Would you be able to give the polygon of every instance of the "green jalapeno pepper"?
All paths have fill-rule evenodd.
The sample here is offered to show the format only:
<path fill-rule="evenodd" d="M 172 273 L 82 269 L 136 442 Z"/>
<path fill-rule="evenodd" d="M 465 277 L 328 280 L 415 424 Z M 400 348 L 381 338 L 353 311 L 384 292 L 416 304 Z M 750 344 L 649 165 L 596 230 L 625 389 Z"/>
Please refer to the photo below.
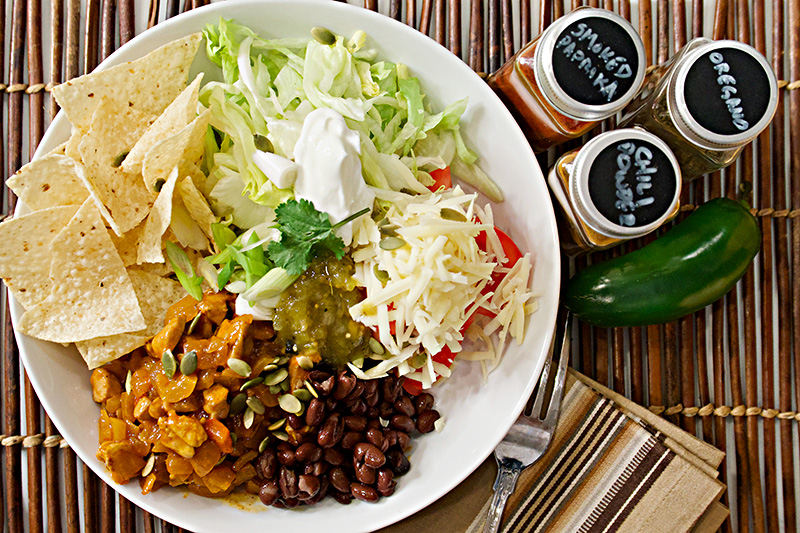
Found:
<path fill-rule="evenodd" d="M 600 326 L 615 327 L 652 325 L 672 321 L 703 308 L 725 295 L 744 274 L 760 248 L 761 238 L 758 223 L 745 204 L 725 198 L 718 198 L 701 205 L 688 217 L 655 241 L 633 252 L 589 267 L 577 273 L 568 283 L 562 296 L 566 307 L 583 321 Z"/>

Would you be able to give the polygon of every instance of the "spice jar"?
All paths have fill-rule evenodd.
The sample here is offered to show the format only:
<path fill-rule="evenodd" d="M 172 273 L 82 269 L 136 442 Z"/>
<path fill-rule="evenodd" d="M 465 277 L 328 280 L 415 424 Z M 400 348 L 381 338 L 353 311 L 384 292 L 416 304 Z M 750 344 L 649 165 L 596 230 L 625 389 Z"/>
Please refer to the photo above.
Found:
<path fill-rule="evenodd" d="M 715 41 L 705 38 L 698 38 L 688 43 L 672 59 L 656 68 L 647 76 L 642 90 L 623 113 L 621 126 L 641 126 L 662 138 L 672 149 L 681 165 L 684 180 L 687 181 L 730 165 L 746 145 L 760 134 L 771 121 L 777 107 L 777 83 L 775 75 L 764 57 L 752 47 L 736 41 Z"/>
<path fill-rule="evenodd" d="M 550 147 L 580 136 L 592 128 L 599 122 L 623 109 L 637 93 L 644 79 L 645 59 L 643 43 L 635 29 L 623 18 L 610 11 L 594 8 L 580 8 L 556 21 L 536 39 L 525 46 L 494 74 L 489 77 L 488 82 L 510 109 L 525 133 L 535 152 L 542 152 Z"/>
<path fill-rule="evenodd" d="M 561 208 L 557 214 L 562 249 L 570 255 L 612 247 L 620 242 L 642 236 L 656 229 L 678 213 L 681 184 L 681 174 L 678 162 L 669 147 L 659 137 L 639 128 L 626 128 L 607 132 L 599 135 L 581 147 L 563 155 L 549 172 L 548 181 L 553 194 Z"/>

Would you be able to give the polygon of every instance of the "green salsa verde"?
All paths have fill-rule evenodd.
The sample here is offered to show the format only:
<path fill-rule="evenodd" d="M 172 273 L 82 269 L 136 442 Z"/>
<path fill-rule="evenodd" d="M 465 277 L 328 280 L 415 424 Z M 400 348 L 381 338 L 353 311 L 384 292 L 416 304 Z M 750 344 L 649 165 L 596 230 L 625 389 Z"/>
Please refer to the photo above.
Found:
<path fill-rule="evenodd" d="M 341 368 L 349 362 L 368 355 L 371 332 L 366 326 L 351 319 L 348 309 L 364 297 L 355 287 L 353 262 L 348 256 L 339 261 L 331 255 L 314 260 L 309 267 L 294 284 L 282 293 L 275 311 L 273 323 L 281 345 L 295 345 L 298 352 L 318 351 L 323 360 L 335 368 Z"/>

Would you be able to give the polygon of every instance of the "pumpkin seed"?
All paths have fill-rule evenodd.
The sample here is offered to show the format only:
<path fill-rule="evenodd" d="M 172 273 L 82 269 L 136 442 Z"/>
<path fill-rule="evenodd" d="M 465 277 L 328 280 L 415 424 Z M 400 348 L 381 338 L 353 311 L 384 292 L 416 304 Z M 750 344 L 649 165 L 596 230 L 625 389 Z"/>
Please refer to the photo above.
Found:
<path fill-rule="evenodd" d="M 148 459 L 145 465 L 140 474 L 143 478 L 144 477 L 148 476 L 152 471 L 154 467 L 156 458 L 155 455 L 151 454 Z"/>
<path fill-rule="evenodd" d="M 332 45 L 336 43 L 336 38 L 334 34 L 329 30 L 325 28 L 321 27 L 315 27 L 311 29 L 311 34 L 314 39 L 320 43 L 324 45 Z"/>
<path fill-rule="evenodd" d="M 201 316 L 201 313 L 197 313 L 190 323 L 187 330 L 187 335 L 191 335 L 195 329 L 198 322 Z"/>
<path fill-rule="evenodd" d="M 398 237 L 384 237 L 379 243 L 380 248 L 388 251 L 397 249 L 402 247 L 406 245 L 406 241 Z"/>
<path fill-rule="evenodd" d="M 311 393 L 307 389 L 304 388 L 296 390 L 292 393 L 295 397 L 304 402 L 309 402 L 312 398 Z"/>
<path fill-rule="evenodd" d="M 387 224 L 379 228 L 382 235 L 386 236 L 390 236 L 397 237 L 397 231 L 395 231 L 401 227 L 394 224 Z"/>
<path fill-rule="evenodd" d="M 277 365 L 273 364 L 268 364 L 263 370 L 269 372 L 277 369 L 278 367 Z"/>
<path fill-rule="evenodd" d="M 284 367 L 272 373 L 267 375 L 264 379 L 264 383 L 269 386 L 274 386 L 279 384 L 285 380 L 288 376 L 288 372 Z"/>
<path fill-rule="evenodd" d="M 298 414 L 302 409 L 302 404 L 299 399 L 295 396 L 291 394 L 283 394 L 279 399 L 279 404 L 281 408 L 286 412 L 294 414 Z"/>
<path fill-rule="evenodd" d="M 176 362 L 171 350 L 168 349 L 163 352 L 162 358 L 162 365 L 164 373 L 169 379 L 172 379 L 175 373 L 177 366 Z"/>
<path fill-rule="evenodd" d="M 227 457 L 227 454 L 222 454 L 222 455 L 215 465 L 216 466 L 218 466 L 224 462 Z M 233 434 L 232 435 L 233 437 Z"/>
<path fill-rule="evenodd" d="M 442 208 L 440 211 L 440 215 L 442 219 L 454 221 L 466 222 L 467 220 L 466 216 L 462 213 L 456 210 L 449 208 Z"/>
<path fill-rule="evenodd" d="M 115 168 L 119 168 L 129 153 L 130 152 L 126 150 L 126 151 L 121 152 L 116 156 L 112 162 L 111 166 Z"/>
<path fill-rule="evenodd" d="M 239 393 L 232 399 L 230 404 L 229 411 L 230 416 L 234 416 L 239 414 L 245 410 L 246 406 L 247 395 L 244 393 Z"/>
<path fill-rule="evenodd" d="M 191 350 L 185 354 L 181 360 L 180 366 L 180 370 L 182 374 L 187 375 L 194 373 L 197 368 L 198 363 L 198 359 L 197 354 L 195 350 Z"/>
<path fill-rule="evenodd" d="M 167 181 L 161 178 L 158 178 L 154 183 L 153 188 L 155 192 L 160 192 L 166 182 Z"/>
<path fill-rule="evenodd" d="M 240 359 L 235 358 L 231 358 L 227 360 L 228 367 L 237 374 L 243 377 L 247 378 L 251 374 L 252 370 L 249 364 L 244 361 Z"/>
<path fill-rule="evenodd" d="M 271 424 L 268 428 L 269 431 L 274 431 L 279 429 L 285 424 L 286 420 L 285 418 L 282 418 Z"/>
<path fill-rule="evenodd" d="M 287 433 L 282 431 L 275 431 L 274 433 L 273 431 L 273 436 L 280 440 L 285 442 L 289 440 L 289 437 Z"/>
<path fill-rule="evenodd" d="M 370 337 L 368 342 L 372 352 L 378 355 L 382 355 L 385 353 L 385 349 L 382 344 L 378 340 L 373 337 Z"/>
<path fill-rule="evenodd" d="M 255 414 L 253 410 L 248 407 L 244 413 L 243 420 L 243 424 L 245 429 L 249 429 L 252 425 L 254 421 Z"/>
<path fill-rule="evenodd" d="M 259 445 L 258 449 L 259 453 L 263 453 L 267 447 L 268 446 L 270 437 L 269 438 L 269 435 L 263 439 Z"/>
<path fill-rule="evenodd" d="M 390 278 L 389 274 L 385 271 L 380 269 L 377 264 L 373 268 L 374 274 L 377 280 L 383 284 L 385 284 Z"/>
<path fill-rule="evenodd" d="M 306 388 L 310 393 L 313 397 L 318 399 L 319 397 L 317 392 L 311 383 L 307 380 L 305 380 L 304 383 Z"/>
<path fill-rule="evenodd" d="M 382 418 L 379 418 L 379 423 L 380 423 L 382 427 L 388 427 L 389 423 L 389 420 L 386 420 Z"/>
<path fill-rule="evenodd" d="M 262 415 L 265 413 L 265 407 L 261 401 L 257 398 L 253 396 L 247 398 L 246 403 L 249 409 L 250 409 L 257 414 Z"/>
<path fill-rule="evenodd" d="M 285 356 L 283 356 L 278 358 L 275 364 L 279 366 L 283 366 L 287 364 L 288 363 L 290 358 Z M 296 344 L 294 349 L 296 350 Z"/>
<path fill-rule="evenodd" d="M 263 383 L 264 379 L 263 377 L 258 377 L 247 381 L 241 386 L 240 391 L 244 391 L 255 386 L 260 384 Z"/>
<path fill-rule="evenodd" d="M 410 360 L 410 364 L 413 368 L 418 369 L 422 367 L 427 361 L 427 355 L 424 353 L 418 353 L 412 356 Z"/>
<path fill-rule="evenodd" d="M 284 380 L 284 381 L 280 383 L 279 388 L 280 386 L 281 391 L 286 392 L 289 390 L 290 385 L 289 380 Z"/>
<path fill-rule="evenodd" d="M 280 386 L 270 386 L 269 388 L 269 392 L 274 395 L 278 394 L 282 391 L 281 390 Z"/>
<path fill-rule="evenodd" d="M 363 357 L 359 357 L 359 358 L 353 360 L 351 363 L 358 368 L 362 368 L 363 367 L 364 359 Z"/>
<path fill-rule="evenodd" d="M 299 366 L 303 369 L 307 370 L 311 370 L 313 368 L 314 364 L 310 357 L 303 355 L 297 358 L 297 362 Z"/>
<path fill-rule="evenodd" d="M 239 438 L 237 434 L 232 432 L 233 433 L 230 433 L 233 444 L 235 444 Z"/>
<path fill-rule="evenodd" d="M 126 376 L 125 385 L 125 389 L 128 394 L 131 394 L 132 388 L 131 382 L 132 378 L 132 374 L 130 370 L 129 369 Z"/>
<path fill-rule="evenodd" d="M 266 152 L 273 152 L 274 148 L 270 140 L 266 137 L 257 133 L 254 137 L 254 141 L 255 147 L 259 150 Z"/>

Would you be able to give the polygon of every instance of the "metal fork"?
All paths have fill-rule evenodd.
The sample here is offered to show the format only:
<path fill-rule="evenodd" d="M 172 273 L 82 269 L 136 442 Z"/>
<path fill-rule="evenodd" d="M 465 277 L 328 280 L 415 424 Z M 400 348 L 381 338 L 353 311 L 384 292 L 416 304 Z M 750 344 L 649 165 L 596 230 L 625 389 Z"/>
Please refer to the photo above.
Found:
<path fill-rule="evenodd" d="M 548 385 L 553 358 L 552 350 L 557 346 L 557 334 L 553 341 L 553 347 L 545 364 L 536 394 L 534 404 L 530 415 L 525 414 L 524 409 L 494 453 L 499 469 L 494 486 L 494 494 L 485 524 L 484 533 L 496 533 L 500 525 L 500 521 L 508 499 L 514 490 L 521 471 L 536 462 L 546 451 L 554 431 L 560 407 L 570 350 L 570 336 L 572 320 L 571 313 L 567 312 L 563 320 L 563 339 L 558 355 L 558 365 L 552 389 Z M 549 399 L 546 415 L 541 417 L 543 405 Z"/>

